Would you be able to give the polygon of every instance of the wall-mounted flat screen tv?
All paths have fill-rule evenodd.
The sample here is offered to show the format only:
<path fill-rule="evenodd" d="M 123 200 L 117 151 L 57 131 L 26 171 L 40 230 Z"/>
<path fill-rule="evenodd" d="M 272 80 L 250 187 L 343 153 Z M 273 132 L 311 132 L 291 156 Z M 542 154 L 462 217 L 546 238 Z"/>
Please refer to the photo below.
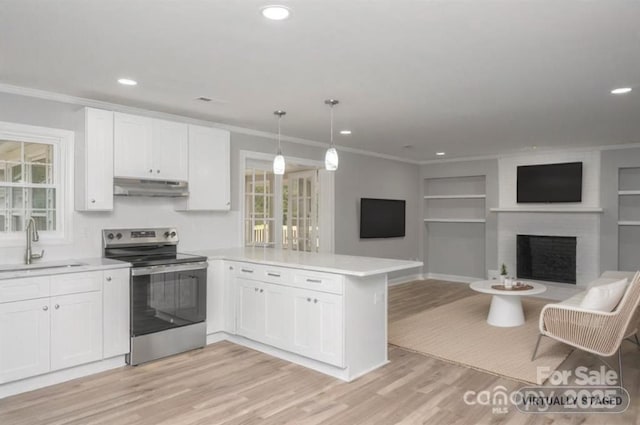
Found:
<path fill-rule="evenodd" d="M 405 237 L 405 221 L 406 201 L 402 200 L 361 198 L 360 203 L 360 238 L 384 238 Z"/>
<path fill-rule="evenodd" d="M 522 166 L 517 167 L 517 203 L 555 203 L 582 202 L 582 170 L 583 166 L 582 162 Z"/>

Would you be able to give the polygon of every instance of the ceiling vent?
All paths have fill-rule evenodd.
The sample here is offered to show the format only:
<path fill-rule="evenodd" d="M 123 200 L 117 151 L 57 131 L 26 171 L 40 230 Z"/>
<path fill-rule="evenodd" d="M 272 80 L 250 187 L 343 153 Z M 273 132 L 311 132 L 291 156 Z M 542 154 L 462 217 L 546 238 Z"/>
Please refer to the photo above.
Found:
<path fill-rule="evenodd" d="M 199 97 L 195 100 L 198 100 L 204 102 L 210 102 L 213 100 L 210 98 L 206 97 L 202 96 L 204 97 Z"/>

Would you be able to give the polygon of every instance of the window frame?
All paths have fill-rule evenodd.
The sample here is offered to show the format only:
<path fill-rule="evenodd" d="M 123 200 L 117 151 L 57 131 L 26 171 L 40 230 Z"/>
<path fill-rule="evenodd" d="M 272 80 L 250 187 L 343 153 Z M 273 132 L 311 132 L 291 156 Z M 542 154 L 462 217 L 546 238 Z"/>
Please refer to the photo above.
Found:
<path fill-rule="evenodd" d="M 40 238 L 39 246 L 69 243 L 72 239 L 72 231 L 71 221 L 73 209 L 74 143 L 74 131 L 0 121 L 0 140 L 30 143 L 48 144 L 53 146 L 53 183 L 51 187 L 56 189 L 56 231 L 39 231 Z M 16 247 L 24 245 L 24 231 L 0 233 L 0 247 Z M 1 185 L 5 187 L 29 187 L 28 184 L 21 183 L 15 184 L 10 183 Z"/>
<path fill-rule="evenodd" d="M 318 176 L 321 192 L 318 199 L 324 202 L 318 212 L 318 225 L 320 229 L 318 236 L 320 240 L 320 252 L 327 253 L 333 253 L 335 248 L 335 213 L 334 209 L 335 195 L 335 172 L 327 171 Z M 272 162 L 275 155 L 268 153 L 240 150 L 237 176 L 238 180 L 237 188 L 239 208 L 238 227 L 240 231 L 238 246 L 249 248 L 245 243 L 245 171 L 251 160 Z M 325 162 L 296 157 L 285 156 L 286 162 L 312 167 L 323 170 Z M 282 176 L 275 176 L 274 197 L 282 198 Z M 281 232 L 276 230 L 274 248 L 288 250 L 283 244 Z M 282 217 L 282 206 L 277 203 L 273 207 L 275 217 Z"/>

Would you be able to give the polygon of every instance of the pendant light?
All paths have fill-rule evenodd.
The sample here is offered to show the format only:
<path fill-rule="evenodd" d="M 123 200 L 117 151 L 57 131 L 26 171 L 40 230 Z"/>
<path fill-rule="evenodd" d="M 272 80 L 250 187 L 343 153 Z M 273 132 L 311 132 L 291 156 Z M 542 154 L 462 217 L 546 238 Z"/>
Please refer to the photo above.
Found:
<path fill-rule="evenodd" d="M 325 169 L 329 171 L 333 171 L 337 170 L 339 161 L 337 151 L 335 147 L 333 136 L 333 107 L 339 103 L 339 101 L 334 99 L 327 99 L 324 103 L 330 106 L 330 136 L 331 144 L 325 155 Z"/>
<path fill-rule="evenodd" d="M 273 171 L 275 175 L 283 175 L 285 172 L 285 160 L 282 154 L 281 143 L 281 122 L 282 116 L 286 115 L 286 111 L 278 110 L 274 111 L 274 115 L 278 115 L 278 139 L 277 154 L 273 162 Z"/>

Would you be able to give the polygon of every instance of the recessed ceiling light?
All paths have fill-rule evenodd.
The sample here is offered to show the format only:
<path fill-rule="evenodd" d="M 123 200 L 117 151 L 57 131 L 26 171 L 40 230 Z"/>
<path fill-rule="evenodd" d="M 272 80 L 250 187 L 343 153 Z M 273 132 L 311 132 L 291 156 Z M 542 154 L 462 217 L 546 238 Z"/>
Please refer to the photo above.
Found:
<path fill-rule="evenodd" d="M 410 144 L 405 144 L 407 145 L 403 145 L 403 148 L 408 149 L 412 149 L 414 146 Z"/>
<path fill-rule="evenodd" d="M 437 152 L 436 155 L 439 156 L 443 156 L 447 153 L 443 152 Z"/>
<path fill-rule="evenodd" d="M 118 83 L 123 84 L 121 85 L 133 86 L 137 85 L 137 81 L 131 79 L 125 78 L 120 78 L 119 80 L 118 78 Z"/>
<path fill-rule="evenodd" d="M 290 11 L 287 7 L 280 5 L 270 5 L 262 8 L 262 15 L 266 18 L 272 20 L 282 20 L 287 19 L 290 15 Z"/>
<path fill-rule="evenodd" d="M 611 94 L 626 94 L 632 91 L 632 88 L 628 87 L 624 87 L 622 88 L 618 88 L 611 90 Z"/>
<path fill-rule="evenodd" d="M 203 102 L 211 102 L 212 100 L 213 99 L 206 97 L 202 96 L 195 99 Z"/>
<path fill-rule="evenodd" d="M 345 135 L 350 135 L 352 134 L 351 130 L 342 130 L 341 129 L 340 134 Z"/>

